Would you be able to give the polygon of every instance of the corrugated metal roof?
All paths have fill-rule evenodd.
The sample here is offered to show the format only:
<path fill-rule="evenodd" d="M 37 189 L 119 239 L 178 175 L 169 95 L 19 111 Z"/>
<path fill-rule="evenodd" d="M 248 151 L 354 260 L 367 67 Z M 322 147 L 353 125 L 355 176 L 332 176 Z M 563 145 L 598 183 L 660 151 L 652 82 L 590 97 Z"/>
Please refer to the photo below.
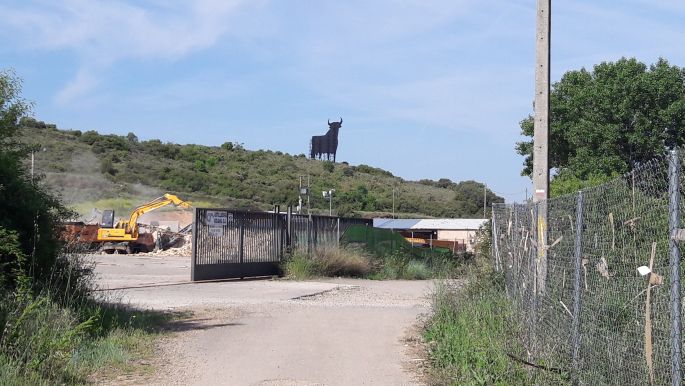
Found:
<path fill-rule="evenodd" d="M 377 228 L 391 229 L 438 230 L 476 230 L 489 220 L 483 219 L 395 219 L 375 218 L 373 221 L 373 226 Z"/>
<path fill-rule="evenodd" d="M 377 228 L 398 229 L 411 229 L 421 220 L 417 219 L 397 219 L 377 218 L 373 218 L 373 226 Z"/>

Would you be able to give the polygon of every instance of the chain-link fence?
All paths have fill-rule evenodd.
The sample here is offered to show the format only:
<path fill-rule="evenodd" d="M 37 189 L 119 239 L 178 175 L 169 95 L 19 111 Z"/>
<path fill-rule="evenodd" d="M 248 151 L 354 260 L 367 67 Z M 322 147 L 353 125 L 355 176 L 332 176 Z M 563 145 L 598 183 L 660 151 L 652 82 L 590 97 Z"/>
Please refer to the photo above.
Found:
<path fill-rule="evenodd" d="M 493 254 L 496 268 L 504 273 L 507 295 L 513 302 L 516 328 L 524 350 L 514 353 L 517 360 L 529 363 L 543 383 L 553 375 L 577 384 L 682 384 L 682 293 L 680 283 L 679 231 L 683 208 L 684 179 L 680 172 L 683 157 L 672 151 L 670 156 L 656 159 L 609 183 L 539 203 L 495 205 L 493 209 Z"/>

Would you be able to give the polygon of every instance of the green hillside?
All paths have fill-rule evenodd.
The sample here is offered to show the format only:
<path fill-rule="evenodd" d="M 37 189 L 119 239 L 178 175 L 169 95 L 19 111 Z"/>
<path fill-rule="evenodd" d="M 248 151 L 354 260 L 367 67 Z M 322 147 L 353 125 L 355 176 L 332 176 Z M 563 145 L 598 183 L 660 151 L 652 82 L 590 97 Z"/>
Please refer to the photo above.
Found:
<path fill-rule="evenodd" d="M 481 217 L 483 209 L 483 184 L 473 181 L 454 183 L 448 179 L 409 181 L 393 176 L 390 172 L 362 164 L 357 166 L 306 159 L 305 154 L 291 155 L 277 151 L 261 150 L 253 151 L 245 149 L 239 144 L 228 142 L 218 146 L 180 145 L 157 140 L 141 141 L 131 132 L 127 136 L 101 135 L 94 131 L 60 130 L 53 125 L 31 119 L 23 119 L 23 141 L 36 147 L 35 164 L 36 173 L 45 176 L 44 181 L 80 212 L 86 214 L 93 207 L 127 210 L 146 200 L 165 192 L 173 192 L 198 204 L 250 209 L 269 209 L 275 204 L 297 206 L 299 176 L 310 176 L 312 185 L 311 206 L 321 213 L 327 212 L 329 202 L 320 195 L 322 190 L 337 189 L 333 204 L 335 210 L 342 215 L 363 216 L 387 216 L 392 210 L 392 191 L 395 187 L 395 210 L 397 214 L 407 216 L 444 217 Z M 503 199 L 488 191 L 488 204 Z"/>

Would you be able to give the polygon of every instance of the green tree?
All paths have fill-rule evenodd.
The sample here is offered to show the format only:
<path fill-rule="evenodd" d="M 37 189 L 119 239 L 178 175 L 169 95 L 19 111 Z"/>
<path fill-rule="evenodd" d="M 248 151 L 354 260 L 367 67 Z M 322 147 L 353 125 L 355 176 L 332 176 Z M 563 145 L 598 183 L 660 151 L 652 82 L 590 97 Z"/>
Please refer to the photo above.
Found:
<path fill-rule="evenodd" d="M 556 184 L 561 184 L 556 193 L 565 193 L 564 185 L 570 188 L 603 182 L 615 175 L 624 173 L 671 148 L 685 144 L 685 69 L 670 65 L 666 60 L 660 59 L 649 67 L 635 59 L 623 58 L 615 62 L 604 62 L 595 66 L 593 71 L 581 70 L 567 72 L 560 81 L 553 84 L 550 97 L 550 132 L 549 165 L 556 173 L 551 189 L 554 194 Z M 532 172 L 532 153 L 533 119 L 530 115 L 520 123 L 523 135 L 532 138 L 516 144 L 517 153 L 526 157 L 522 174 L 530 176 Z"/>
<path fill-rule="evenodd" d="M 23 162 L 29 151 L 28 147 L 19 143 L 17 139 L 21 128 L 19 122 L 29 111 L 30 105 L 21 96 L 21 82 L 12 71 L 0 71 L 0 203 L 0 241 L 4 246 L 0 251 L 0 282 L 5 290 L 15 288 L 19 277 L 31 275 L 36 286 L 46 282 L 55 269 L 58 257 L 59 244 L 56 229 L 59 219 L 67 216 L 68 212 L 57 199 L 47 192 L 29 176 Z"/>
<path fill-rule="evenodd" d="M 487 201 L 486 208 L 491 207 L 493 203 L 501 203 L 505 200 L 486 188 L 484 184 L 474 181 L 463 181 L 453 185 L 455 195 L 454 199 L 455 203 L 455 213 L 451 214 L 457 217 L 471 217 L 475 216 L 479 217 L 483 217 L 484 193 L 485 188 L 485 197 Z"/>

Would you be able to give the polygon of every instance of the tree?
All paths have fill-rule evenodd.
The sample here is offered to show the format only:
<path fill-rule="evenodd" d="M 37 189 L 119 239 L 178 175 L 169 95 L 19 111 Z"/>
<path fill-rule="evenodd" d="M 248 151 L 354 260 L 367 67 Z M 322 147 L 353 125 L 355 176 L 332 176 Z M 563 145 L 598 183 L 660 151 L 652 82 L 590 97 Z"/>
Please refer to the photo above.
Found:
<path fill-rule="evenodd" d="M 56 198 L 46 191 L 29 176 L 23 162 L 30 148 L 19 143 L 17 138 L 21 127 L 20 120 L 28 113 L 30 105 L 21 96 L 21 81 L 10 71 L 0 71 L 0 203 L 0 242 L 3 246 L 0 250 L 0 296 L 4 290 L 10 290 L 16 287 L 20 277 L 32 276 L 32 285 L 38 287 L 41 283 L 45 284 L 52 274 L 60 272 L 57 268 L 59 245 L 57 238 L 56 227 L 59 219 L 67 217 L 69 213 Z"/>
<path fill-rule="evenodd" d="M 4 150 L 17 150 L 19 146 L 16 140 L 16 136 L 21 118 L 24 118 L 30 109 L 30 104 L 20 97 L 21 88 L 21 81 L 11 70 L 0 70 L 0 147 Z"/>
<path fill-rule="evenodd" d="M 483 216 L 483 193 L 485 188 L 487 202 L 485 207 L 491 207 L 493 203 L 501 203 L 505 200 L 486 188 L 484 184 L 474 181 L 462 181 L 454 185 L 455 197 L 454 196 L 455 206 L 455 212 L 451 215 L 458 217 L 464 217 Z"/>
<path fill-rule="evenodd" d="M 623 58 L 615 62 L 603 62 L 595 66 L 592 72 L 583 69 L 566 73 L 559 82 L 553 83 L 550 98 L 550 119 L 549 166 L 555 171 L 551 189 L 554 195 L 555 183 L 574 187 L 603 182 L 615 175 L 624 173 L 664 152 L 665 149 L 685 144 L 685 69 L 670 65 L 664 58 L 649 67 L 635 59 Z M 532 175 L 532 139 L 517 143 L 516 148 L 518 154 L 525 156 L 523 175 Z M 530 115 L 520 123 L 523 136 L 533 137 L 533 119 Z"/>

